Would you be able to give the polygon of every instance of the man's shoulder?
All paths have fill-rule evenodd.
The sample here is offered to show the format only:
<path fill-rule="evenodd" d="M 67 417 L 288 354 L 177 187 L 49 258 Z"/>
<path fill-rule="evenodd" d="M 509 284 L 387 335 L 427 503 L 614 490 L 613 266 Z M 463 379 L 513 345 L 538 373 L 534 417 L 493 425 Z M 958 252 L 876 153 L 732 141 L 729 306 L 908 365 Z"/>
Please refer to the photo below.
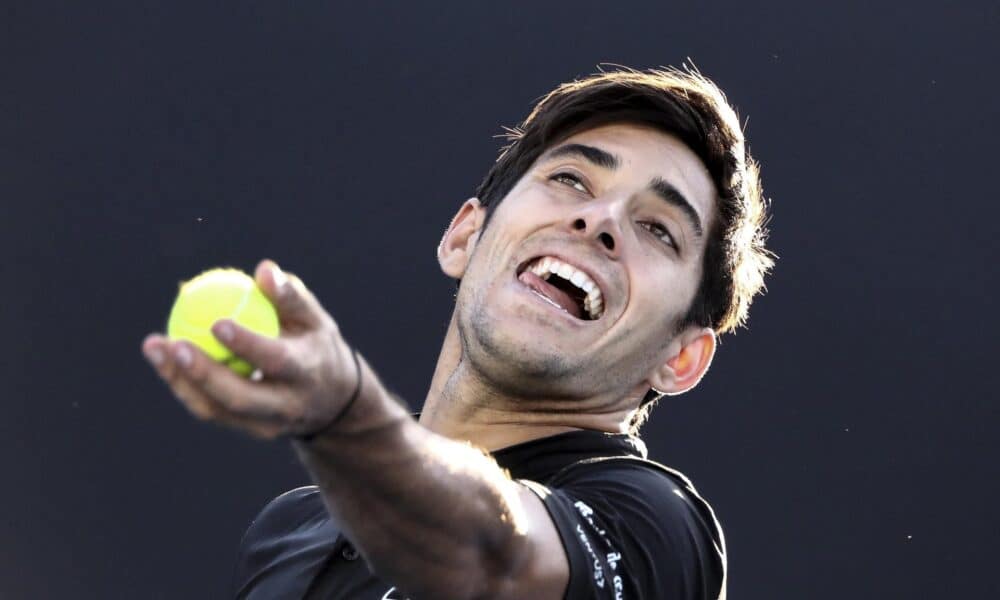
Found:
<path fill-rule="evenodd" d="M 584 459 L 570 464 L 552 476 L 548 483 L 553 486 L 560 487 L 593 486 L 610 485 L 620 489 L 623 483 L 626 489 L 644 496 L 649 495 L 657 496 L 670 495 L 677 497 L 696 497 L 704 503 L 691 480 L 683 473 L 660 463 L 640 456 L 607 456 Z"/>
<path fill-rule="evenodd" d="M 708 538 L 720 554 L 725 555 L 725 542 L 721 527 L 710 504 L 698 491 L 688 477 L 679 471 L 652 460 L 637 456 L 611 456 L 586 459 L 569 465 L 554 476 L 548 483 L 550 487 L 564 490 L 585 503 L 589 500 L 601 505 L 613 507 L 622 517 L 648 515 L 662 528 L 673 530 L 674 534 L 699 532 Z"/>
<path fill-rule="evenodd" d="M 684 474 L 656 462 L 637 456 L 610 456 L 585 459 L 566 466 L 537 490 L 559 530 L 573 573 L 579 574 L 571 582 L 572 597 L 587 597 L 592 584 L 603 588 L 609 575 L 616 590 L 621 585 L 630 595 L 687 598 L 718 598 L 725 587 L 726 555 L 724 536 L 713 511 Z"/>
<path fill-rule="evenodd" d="M 308 584 L 339 537 L 339 532 L 327 512 L 317 486 L 304 486 L 284 493 L 271 500 L 252 521 L 241 541 L 233 577 L 233 589 L 237 598 L 263 598 L 275 590 L 297 589 Z"/>
<path fill-rule="evenodd" d="M 248 529 L 245 537 L 250 535 L 265 536 L 269 534 L 275 534 L 295 529 L 314 519 L 319 515 L 326 515 L 320 492 L 314 484 L 293 489 L 283 493 L 269 501 L 252 521 Z"/>

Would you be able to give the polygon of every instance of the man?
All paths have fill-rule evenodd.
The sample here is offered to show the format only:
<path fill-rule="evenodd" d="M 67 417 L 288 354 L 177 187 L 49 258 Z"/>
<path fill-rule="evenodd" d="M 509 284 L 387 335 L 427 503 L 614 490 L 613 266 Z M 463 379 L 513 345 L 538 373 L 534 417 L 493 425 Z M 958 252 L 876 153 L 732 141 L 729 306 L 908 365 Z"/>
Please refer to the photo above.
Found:
<path fill-rule="evenodd" d="M 259 337 L 226 320 L 212 327 L 218 339 L 259 368 L 259 376 L 246 381 L 188 344 L 151 335 L 142 344 L 145 354 L 187 409 L 199 418 L 236 427 L 263 438 L 288 436 L 317 485 L 290 491 L 268 504 L 244 536 L 234 584 L 240 598 L 531 598 L 724 598 L 726 547 L 711 510 L 683 476 L 648 460 L 635 432 L 654 399 L 692 389 L 709 367 L 716 348 L 716 336 L 741 324 L 772 260 L 764 247 L 764 209 L 756 166 L 746 151 L 736 116 L 716 87 L 696 73 L 618 71 L 562 85 L 539 102 L 471 199 L 460 207 L 437 248 L 443 273 L 459 281 L 456 303 L 420 420 L 413 419 L 339 333 L 338 327 L 300 280 L 266 260 L 258 266 L 255 279 L 279 310 L 283 333 L 278 341 Z"/>

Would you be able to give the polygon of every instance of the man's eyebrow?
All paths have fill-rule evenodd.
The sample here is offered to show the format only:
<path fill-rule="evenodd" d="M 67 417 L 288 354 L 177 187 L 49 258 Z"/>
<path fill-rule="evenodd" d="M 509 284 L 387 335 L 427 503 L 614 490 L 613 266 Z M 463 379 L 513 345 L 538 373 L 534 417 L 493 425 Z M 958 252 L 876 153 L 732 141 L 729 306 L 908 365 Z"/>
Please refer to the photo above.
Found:
<path fill-rule="evenodd" d="M 596 147 L 577 143 L 572 143 L 556 147 L 545 154 L 544 160 L 548 160 L 565 156 L 579 156 L 598 166 L 608 169 L 613 170 L 617 169 L 622 161 L 615 155 Z"/>
<path fill-rule="evenodd" d="M 543 156 L 542 160 L 549 160 L 565 156 L 579 156 L 596 165 L 607 169 L 616 170 L 622 162 L 618 156 L 597 147 L 575 143 L 559 146 L 549 151 Z M 685 213 L 698 237 L 703 236 L 703 227 L 698 213 L 684 195 L 671 184 L 660 177 L 655 177 L 650 184 L 650 189 L 668 203 Z"/>
<path fill-rule="evenodd" d="M 690 221 L 695 232 L 698 237 L 703 236 L 703 227 L 699 215 L 684 195 L 671 184 L 660 177 L 655 177 L 650 184 L 650 189 L 668 203 L 684 212 Z"/>

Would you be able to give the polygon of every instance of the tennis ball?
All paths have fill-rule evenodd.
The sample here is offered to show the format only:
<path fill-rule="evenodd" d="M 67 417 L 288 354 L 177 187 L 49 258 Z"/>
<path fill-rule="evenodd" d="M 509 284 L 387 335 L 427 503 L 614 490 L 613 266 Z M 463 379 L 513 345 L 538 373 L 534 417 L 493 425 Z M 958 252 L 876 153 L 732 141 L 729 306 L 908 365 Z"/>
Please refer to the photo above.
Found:
<path fill-rule="evenodd" d="M 210 328 L 219 319 L 227 318 L 259 334 L 273 338 L 278 336 L 280 328 L 277 312 L 269 300 L 260 290 L 252 278 L 240 270 L 227 268 L 217 268 L 206 271 L 190 280 L 182 283 L 168 320 L 167 333 L 170 338 L 189 341 L 199 347 L 210 357 L 246 377 L 253 371 L 253 366 L 236 356 L 215 338 Z"/>

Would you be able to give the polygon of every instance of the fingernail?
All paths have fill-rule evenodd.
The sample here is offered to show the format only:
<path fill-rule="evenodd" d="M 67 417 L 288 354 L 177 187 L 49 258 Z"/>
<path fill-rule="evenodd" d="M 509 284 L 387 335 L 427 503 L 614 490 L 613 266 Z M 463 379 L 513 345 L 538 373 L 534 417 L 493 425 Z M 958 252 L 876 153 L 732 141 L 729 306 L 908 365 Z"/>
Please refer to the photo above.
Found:
<path fill-rule="evenodd" d="M 277 292 L 282 294 L 285 290 L 288 282 L 288 278 L 278 266 L 277 264 L 273 264 L 272 277 Z"/>
<path fill-rule="evenodd" d="M 164 358 L 164 354 L 161 348 L 156 347 L 145 349 L 145 354 L 147 358 L 153 365 L 158 366 L 163 362 Z"/>
<path fill-rule="evenodd" d="M 218 321 L 213 328 L 213 332 L 218 339 L 224 343 L 232 341 L 235 333 L 232 324 L 227 321 Z"/>
<path fill-rule="evenodd" d="M 185 368 L 190 366 L 193 360 L 193 354 L 190 348 L 184 344 L 179 344 L 175 351 L 175 359 Z"/>

